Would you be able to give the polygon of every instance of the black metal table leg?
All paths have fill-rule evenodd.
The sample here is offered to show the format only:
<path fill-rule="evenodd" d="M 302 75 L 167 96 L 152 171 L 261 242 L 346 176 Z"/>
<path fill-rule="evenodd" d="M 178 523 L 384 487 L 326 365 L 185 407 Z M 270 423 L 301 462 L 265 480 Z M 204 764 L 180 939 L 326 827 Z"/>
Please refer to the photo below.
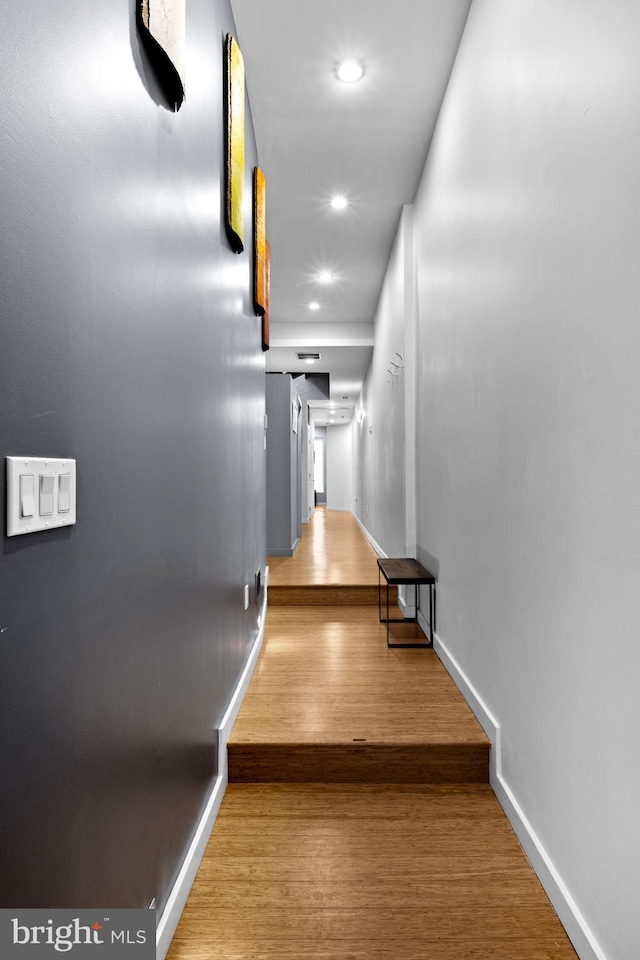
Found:
<path fill-rule="evenodd" d="M 386 579 L 386 611 L 387 633 L 387 646 L 389 646 L 390 628 L 389 602 L 389 583 Z"/>
<path fill-rule="evenodd" d="M 434 637 L 434 633 L 433 600 L 433 585 L 429 584 L 430 610 L 430 643 L 433 647 Z"/>

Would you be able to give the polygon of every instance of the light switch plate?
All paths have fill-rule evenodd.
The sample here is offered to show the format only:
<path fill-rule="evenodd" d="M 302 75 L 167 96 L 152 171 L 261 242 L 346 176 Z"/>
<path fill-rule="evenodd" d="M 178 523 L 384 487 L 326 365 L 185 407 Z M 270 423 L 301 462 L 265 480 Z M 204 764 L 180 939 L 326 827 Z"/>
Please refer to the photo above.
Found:
<path fill-rule="evenodd" d="M 76 524 L 76 463 L 74 459 L 23 457 L 6 457 L 7 491 L 7 537 Z M 21 517 L 20 476 L 33 476 L 34 497 L 32 506 L 33 516 Z M 42 508 L 44 501 L 41 496 L 41 490 L 50 487 L 52 481 L 45 479 L 41 488 L 41 477 L 49 478 L 53 477 L 53 498 L 52 511 L 41 515 L 41 509 L 49 510 L 49 502 Z M 59 512 L 61 476 L 65 478 L 62 482 L 63 492 L 63 511 Z"/>

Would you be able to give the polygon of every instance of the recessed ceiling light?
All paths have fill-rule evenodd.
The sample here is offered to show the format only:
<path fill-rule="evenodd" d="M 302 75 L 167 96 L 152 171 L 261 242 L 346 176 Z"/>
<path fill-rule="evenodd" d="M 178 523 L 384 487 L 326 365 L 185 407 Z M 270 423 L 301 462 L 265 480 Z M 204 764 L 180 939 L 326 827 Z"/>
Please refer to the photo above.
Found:
<path fill-rule="evenodd" d="M 331 198 L 330 205 L 335 210 L 341 210 L 345 209 L 348 205 L 348 200 L 342 195 L 336 195 Z"/>
<path fill-rule="evenodd" d="M 320 309 L 320 305 L 317 301 L 313 301 L 309 303 L 309 309 L 312 311 L 316 311 Z"/>
<path fill-rule="evenodd" d="M 317 278 L 320 283 L 327 284 L 333 282 L 334 278 L 332 272 L 324 270 L 319 273 Z"/>
<path fill-rule="evenodd" d="M 338 65 L 336 73 L 338 79 L 345 83 L 353 83 L 358 81 L 364 76 L 364 66 L 360 61 L 353 59 L 346 59 Z"/>

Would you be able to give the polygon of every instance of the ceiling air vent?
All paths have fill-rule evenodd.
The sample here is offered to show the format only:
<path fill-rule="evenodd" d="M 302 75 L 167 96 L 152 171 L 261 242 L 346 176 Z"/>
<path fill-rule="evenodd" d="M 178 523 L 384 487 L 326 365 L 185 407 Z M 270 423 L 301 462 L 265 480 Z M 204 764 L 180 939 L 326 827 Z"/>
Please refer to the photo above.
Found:
<path fill-rule="evenodd" d="M 298 360 L 319 360 L 321 356 L 320 353 L 297 353 Z"/>

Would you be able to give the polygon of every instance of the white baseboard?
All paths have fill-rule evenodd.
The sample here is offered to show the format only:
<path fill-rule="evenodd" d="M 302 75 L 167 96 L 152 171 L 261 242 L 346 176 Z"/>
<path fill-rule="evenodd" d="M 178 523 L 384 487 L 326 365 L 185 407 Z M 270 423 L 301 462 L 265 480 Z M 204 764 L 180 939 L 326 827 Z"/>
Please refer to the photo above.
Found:
<path fill-rule="evenodd" d="M 398 586 L 398 605 L 403 617 L 413 619 L 416 615 L 416 609 L 414 587 Z M 389 556 L 382 549 L 372 536 L 359 518 L 353 510 L 350 511 L 366 537 L 379 557 L 385 559 Z M 408 590 L 414 597 L 414 603 L 406 603 L 405 596 Z"/>
<path fill-rule="evenodd" d="M 219 729 L 218 752 L 219 771 L 177 878 L 162 914 L 156 932 L 156 960 L 164 960 L 185 906 L 212 831 L 228 782 L 227 742 L 253 673 L 264 637 L 267 602 L 267 587 L 269 570 L 266 566 L 264 596 L 258 620 L 258 632 L 250 654 Z"/>
<path fill-rule="evenodd" d="M 387 558 L 388 555 L 382 549 L 369 532 L 355 512 L 351 508 L 350 512 L 360 527 L 362 531 L 378 555 L 383 558 Z"/>
<path fill-rule="evenodd" d="M 398 588 L 398 606 L 403 617 L 405 618 L 412 619 L 416 617 L 415 587 L 400 585 Z M 413 598 L 413 602 L 409 603 L 406 599 L 407 593 Z"/>
<path fill-rule="evenodd" d="M 494 779 L 498 772 L 501 749 L 500 737 L 501 733 L 500 726 L 484 703 L 482 699 L 448 650 L 437 632 L 434 635 L 434 648 L 471 709 L 486 735 L 490 739 L 492 747 L 490 753 L 490 775 L 492 786 Z M 429 636 L 430 628 L 428 619 L 420 609 L 418 616 L 419 623 L 426 635 Z"/>
<path fill-rule="evenodd" d="M 399 591 L 398 592 L 398 606 L 403 617 L 407 619 L 413 619 L 416 615 L 416 611 L 415 604 L 407 604 L 404 600 Z"/>
<path fill-rule="evenodd" d="M 528 819 L 520 807 L 516 798 L 502 772 L 501 755 L 501 727 L 437 633 L 434 639 L 435 650 L 469 705 L 491 742 L 490 783 L 529 860 L 557 913 L 577 953 L 581 960 L 607 960 L 578 907 Z M 428 635 L 428 622 L 420 611 L 418 621 Z"/>

